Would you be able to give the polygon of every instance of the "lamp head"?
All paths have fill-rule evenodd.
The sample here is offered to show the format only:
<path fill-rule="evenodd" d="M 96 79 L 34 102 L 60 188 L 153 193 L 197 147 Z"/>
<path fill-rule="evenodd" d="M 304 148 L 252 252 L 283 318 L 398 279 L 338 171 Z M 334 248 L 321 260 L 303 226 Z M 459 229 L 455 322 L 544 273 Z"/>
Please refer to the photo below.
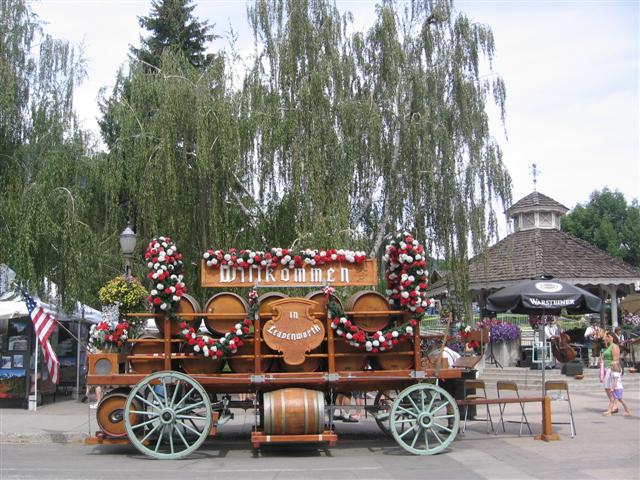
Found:
<path fill-rule="evenodd" d="M 120 243 L 121 251 L 123 255 L 128 256 L 132 255 L 135 249 L 136 241 L 136 235 L 130 226 L 127 226 L 120 235 L 119 239 Z"/>

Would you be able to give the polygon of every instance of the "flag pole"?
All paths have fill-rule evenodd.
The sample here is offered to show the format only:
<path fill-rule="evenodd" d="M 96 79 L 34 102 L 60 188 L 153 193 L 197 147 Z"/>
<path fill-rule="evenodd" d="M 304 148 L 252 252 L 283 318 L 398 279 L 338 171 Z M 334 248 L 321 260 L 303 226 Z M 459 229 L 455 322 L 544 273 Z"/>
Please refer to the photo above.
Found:
<path fill-rule="evenodd" d="M 37 411 L 38 391 L 38 359 L 39 341 L 37 333 L 35 335 L 35 354 L 34 371 L 35 381 L 34 386 L 35 384 L 34 393 L 35 398 L 34 405 L 34 411 Z"/>

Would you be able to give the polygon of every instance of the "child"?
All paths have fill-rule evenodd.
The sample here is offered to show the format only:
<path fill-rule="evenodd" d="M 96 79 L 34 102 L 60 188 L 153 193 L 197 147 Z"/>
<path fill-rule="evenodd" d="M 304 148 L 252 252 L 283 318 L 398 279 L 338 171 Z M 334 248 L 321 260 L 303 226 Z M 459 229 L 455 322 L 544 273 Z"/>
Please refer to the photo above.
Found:
<path fill-rule="evenodd" d="M 630 416 L 630 412 L 626 403 L 623 399 L 623 395 L 624 389 L 621 379 L 621 369 L 618 363 L 614 363 L 612 366 L 612 375 L 613 379 L 612 388 L 612 408 L 610 408 L 610 411 L 616 411 L 616 401 L 620 402 L 624 408 L 623 416 Z"/>

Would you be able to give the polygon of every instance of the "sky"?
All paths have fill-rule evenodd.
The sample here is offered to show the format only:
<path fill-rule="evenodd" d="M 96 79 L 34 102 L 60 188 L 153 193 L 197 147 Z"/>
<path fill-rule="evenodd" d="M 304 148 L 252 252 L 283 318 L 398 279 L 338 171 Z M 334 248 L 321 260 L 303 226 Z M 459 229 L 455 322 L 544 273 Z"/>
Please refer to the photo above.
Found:
<path fill-rule="evenodd" d="M 571 208 L 587 202 L 592 191 L 606 188 L 622 191 L 628 201 L 640 198 L 640 75 L 640 1 L 512 1 L 460 0 L 454 5 L 476 22 L 487 24 L 492 28 L 496 43 L 494 72 L 503 78 L 507 88 L 506 123 L 504 129 L 495 110 L 490 111 L 493 135 L 504 151 L 504 161 L 512 177 L 514 202 L 533 191 L 532 163 L 538 165 L 537 190 Z M 112 88 L 118 69 L 126 62 L 129 45 L 139 46 L 140 28 L 136 17 L 150 13 L 150 0 L 42 0 L 29 3 L 45 24 L 46 33 L 82 45 L 88 76 L 76 92 L 75 105 L 84 127 L 97 132 L 97 96 L 101 87 Z M 224 36 L 231 24 L 238 37 L 237 47 L 241 54 L 253 52 L 253 38 L 246 20 L 246 4 L 243 0 L 196 1 L 195 16 L 216 26 L 214 32 Z M 338 9 L 353 12 L 355 28 L 366 29 L 375 17 L 375 1 L 358 1 L 337 1 Z M 224 48 L 227 42 L 223 37 L 212 46 L 212 51 Z"/>

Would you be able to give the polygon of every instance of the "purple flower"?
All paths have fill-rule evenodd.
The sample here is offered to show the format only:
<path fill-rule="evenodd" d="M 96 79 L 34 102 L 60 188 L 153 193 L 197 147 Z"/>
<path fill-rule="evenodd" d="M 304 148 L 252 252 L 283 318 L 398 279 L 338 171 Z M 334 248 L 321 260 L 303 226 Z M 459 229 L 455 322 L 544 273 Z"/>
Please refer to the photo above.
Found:
<path fill-rule="evenodd" d="M 490 334 L 492 341 L 497 342 L 504 342 L 516 340 L 520 337 L 520 328 L 516 325 L 507 322 L 503 322 L 499 320 L 493 320 L 489 321 Z"/>

